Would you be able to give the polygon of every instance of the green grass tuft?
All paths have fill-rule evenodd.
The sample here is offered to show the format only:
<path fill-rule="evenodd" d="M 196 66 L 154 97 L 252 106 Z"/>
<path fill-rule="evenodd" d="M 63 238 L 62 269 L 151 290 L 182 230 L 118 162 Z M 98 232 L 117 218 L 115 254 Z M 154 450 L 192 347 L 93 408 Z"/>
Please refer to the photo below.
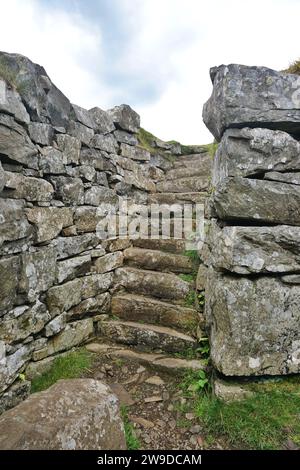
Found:
<path fill-rule="evenodd" d="M 300 75 L 300 59 L 299 59 L 290 64 L 289 68 L 283 71 L 286 73 L 288 73 Z"/>
<path fill-rule="evenodd" d="M 203 147 L 204 147 L 212 158 L 214 158 L 216 152 L 218 148 L 218 145 L 220 145 L 216 142 L 212 142 L 214 143 L 204 145 Z"/>
<path fill-rule="evenodd" d="M 54 362 L 52 366 L 49 371 L 45 372 L 44 374 L 33 379 L 31 385 L 31 393 L 39 392 L 48 388 L 56 382 L 61 379 L 70 379 L 80 377 L 83 372 L 91 366 L 92 362 L 92 355 L 84 349 L 80 349 L 67 355 L 62 357 L 58 357 Z"/>
<path fill-rule="evenodd" d="M 140 128 L 137 135 L 137 138 L 140 145 L 142 147 L 151 153 L 154 154 L 158 153 L 158 151 L 154 146 L 154 141 L 156 138 L 154 135 L 142 128 Z"/>
<path fill-rule="evenodd" d="M 126 440 L 127 450 L 139 450 L 140 446 L 140 443 L 134 432 L 134 429 L 128 418 L 128 411 L 127 407 L 123 405 L 122 407 L 121 405 L 121 415 L 123 420 Z"/>
<path fill-rule="evenodd" d="M 196 278 L 197 274 L 196 272 L 192 272 L 194 273 L 187 274 L 181 273 L 183 274 L 179 274 L 179 278 L 183 280 L 183 281 L 190 282 L 194 282 Z"/>

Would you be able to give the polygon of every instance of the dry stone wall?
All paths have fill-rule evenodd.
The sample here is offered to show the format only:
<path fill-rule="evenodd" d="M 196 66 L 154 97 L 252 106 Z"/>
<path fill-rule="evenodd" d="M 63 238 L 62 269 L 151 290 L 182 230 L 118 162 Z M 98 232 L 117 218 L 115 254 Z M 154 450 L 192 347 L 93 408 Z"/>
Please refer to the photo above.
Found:
<path fill-rule="evenodd" d="M 58 355 L 87 341 L 97 333 L 97 323 L 109 313 L 115 281 L 114 270 L 123 265 L 123 250 L 131 245 L 130 240 L 114 238 L 104 240 L 96 227 L 113 207 L 118 211 L 120 201 L 125 200 L 139 204 L 179 202 L 172 192 L 174 188 L 174 171 L 182 171 L 182 177 L 179 182 L 182 202 L 203 201 L 208 183 L 206 170 L 200 170 L 202 181 L 199 187 L 193 188 L 194 169 L 190 176 L 188 160 L 183 158 L 179 166 L 177 160 L 182 151 L 180 144 L 163 142 L 155 138 L 148 149 L 139 145 L 140 119 L 138 114 L 127 105 L 118 106 L 106 112 L 97 107 L 88 111 L 71 103 L 54 85 L 43 68 L 20 55 L 0 53 L 0 165 L 0 412 L 15 405 L 28 394 L 30 383 L 19 379 L 25 371 L 26 380 L 38 373 Z"/>
<path fill-rule="evenodd" d="M 300 373 L 300 210 L 300 103 L 299 99 L 300 81 L 298 75 L 282 74 L 266 68 L 231 65 L 212 69 L 213 94 L 204 107 L 203 117 L 206 124 L 220 144 L 215 158 L 212 181 L 212 193 L 207 205 L 207 215 L 210 219 L 203 257 L 209 269 L 206 293 L 206 319 L 210 334 L 212 360 L 218 371 L 228 376 L 273 375 Z"/>

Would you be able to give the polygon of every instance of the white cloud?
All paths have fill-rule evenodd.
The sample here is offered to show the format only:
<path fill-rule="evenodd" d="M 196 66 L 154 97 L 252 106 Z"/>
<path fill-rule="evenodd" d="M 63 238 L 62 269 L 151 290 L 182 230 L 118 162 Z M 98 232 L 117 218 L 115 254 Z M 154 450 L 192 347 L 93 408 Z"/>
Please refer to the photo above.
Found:
<path fill-rule="evenodd" d="M 16 52 L 25 55 L 46 68 L 47 72 L 54 82 L 68 97 L 71 101 L 83 106 L 91 107 L 100 102 L 105 107 L 110 105 L 112 90 L 101 81 L 101 76 L 97 76 L 85 65 L 93 62 L 98 63 L 98 68 L 101 69 L 103 50 L 101 32 L 77 13 L 68 13 L 61 9 L 45 8 L 36 0 L 7 0 L 1 2 L 0 49 L 7 52 Z"/>
<path fill-rule="evenodd" d="M 222 63 L 243 63 L 249 65 L 264 65 L 277 69 L 284 68 L 288 63 L 299 55 L 299 32 L 300 2 L 296 0 L 250 0 L 242 2 L 237 0 L 119 0 L 120 10 L 116 13 L 124 15 L 131 30 L 125 44 L 120 44 L 120 55 L 114 65 L 114 70 L 121 72 L 125 70 L 129 77 L 141 82 L 146 78 L 159 86 L 160 94 L 149 103 L 142 102 L 138 96 L 133 104 L 141 115 L 143 126 L 164 139 L 176 139 L 186 143 L 203 143 L 213 140 L 201 120 L 202 105 L 209 97 L 211 90 L 209 67 Z M 12 52 L 20 52 L 44 66 L 53 80 L 72 101 L 87 108 L 97 105 L 106 108 L 116 104 L 115 99 L 120 96 L 120 84 L 106 83 L 103 73 L 107 48 L 97 21 L 63 9 L 63 0 L 60 9 L 42 7 L 38 0 L 8 0 L 1 3 L 0 49 Z"/>

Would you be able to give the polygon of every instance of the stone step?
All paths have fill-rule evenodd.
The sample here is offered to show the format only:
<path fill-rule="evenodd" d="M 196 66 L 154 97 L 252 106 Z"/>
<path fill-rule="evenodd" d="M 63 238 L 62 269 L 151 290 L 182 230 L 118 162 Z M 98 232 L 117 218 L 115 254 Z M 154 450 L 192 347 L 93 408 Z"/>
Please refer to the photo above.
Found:
<path fill-rule="evenodd" d="M 200 320 L 203 320 L 195 309 L 172 304 L 148 297 L 132 294 L 123 293 L 113 296 L 111 304 L 111 314 L 125 321 L 140 321 L 178 328 L 195 333 Z"/>
<path fill-rule="evenodd" d="M 189 360 L 181 358 L 167 356 L 163 354 L 159 354 L 140 352 L 120 346 L 109 344 L 94 342 L 86 345 L 86 349 L 95 354 L 105 354 L 113 359 L 118 358 L 124 359 L 126 361 L 133 361 L 143 366 L 148 367 L 153 370 L 167 373 L 171 375 L 184 375 L 187 371 L 192 370 L 196 371 L 198 370 L 206 370 L 206 365 L 200 360 L 195 359 Z"/>
<path fill-rule="evenodd" d="M 141 248 L 134 247 L 124 250 L 124 256 L 125 264 L 135 267 L 156 271 L 180 273 L 191 273 L 196 270 L 196 266 L 192 259 L 186 256 L 182 255 L 167 253 L 156 250 L 143 249 Z"/>
<path fill-rule="evenodd" d="M 141 239 L 132 240 L 133 246 L 141 248 L 151 250 L 158 250 L 173 253 L 180 254 L 184 253 L 186 249 L 186 245 L 185 240 L 181 239 L 147 239 L 139 238 Z"/>
<path fill-rule="evenodd" d="M 161 181 L 156 184 L 156 191 L 162 193 L 181 193 L 193 191 L 197 191 L 202 192 L 208 190 L 209 184 L 210 184 L 209 179 L 207 175 L 197 176 L 179 178 Z"/>
<path fill-rule="evenodd" d="M 209 163 L 212 165 L 213 161 L 211 157 L 208 152 L 203 152 L 203 153 L 184 155 L 182 155 L 175 160 L 173 164 L 173 168 L 178 169 L 178 168 L 195 166 L 193 167 L 200 166 L 198 167 L 204 166 L 204 165 Z"/>
<path fill-rule="evenodd" d="M 184 301 L 191 291 L 192 287 L 191 284 L 183 280 L 174 274 L 165 273 L 128 267 L 123 267 L 115 270 L 115 280 L 116 290 L 123 288 L 130 292 L 143 295 L 147 295 L 152 297 L 156 297 L 173 301 Z"/>
<path fill-rule="evenodd" d="M 183 193 L 167 192 L 160 192 L 156 193 L 149 194 L 148 199 L 149 204 L 180 204 L 195 203 L 204 204 L 207 197 L 207 192 L 187 192 Z"/>
<path fill-rule="evenodd" d="M 183 156 L 183 162 L 181 163 L 176 161 L 177 166 L 165 172 L 165 179 L 168 180 L 189 177 L 199 176 L 204 177 L 208 180 L 210 176 L 213 162 L 212 158 L 208 154 L 204 154 L 193 160 L 191 160 L 191 155 L 187 158 Z"/>
<path fill-rule="evenodd" d="M 98 321 L 98 330 L 99 334 L 117 343 L 134 346 L 139 350 L 146 351 L 156 351 L 170 353 L 178 353 L 183 352 L 189 349 L 196 348 L 197 344 L 196 339 L 186 334 L 170 328 L 157 325 L 153 325 L 134 322 L 129 322 L 113 320 L 107 321 Z"/>

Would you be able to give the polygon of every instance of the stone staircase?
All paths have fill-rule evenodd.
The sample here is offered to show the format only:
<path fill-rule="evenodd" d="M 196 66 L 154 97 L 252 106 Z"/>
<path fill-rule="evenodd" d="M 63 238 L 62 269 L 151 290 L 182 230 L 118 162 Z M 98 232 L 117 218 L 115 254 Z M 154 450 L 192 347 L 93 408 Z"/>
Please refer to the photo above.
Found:
<path fill-rule="evenodd" d="M 169 372 L 182 372 L 188 369 L 202 369 L 204 366 L 200 359 L 187 359 L 198 347 L 197 328 L 201 319 L 201 314 L 194 305 L 188 305 L 195 289 L 194 282 L 181 279 L 180 274 L 193 274 L 196 268 L 195 264 L 191 258 L 183 254 L 184 243 L 180 240 L 140 240 L 133 241 L 133 246 L 124 251 L 124 266 L 115 270 L 115 291 L 112 298 L 111 311 L 111 317 L 99 323 L 99 340 L 103 348 L 113 356 L 137 361 L 145 365 Z"/>
<path fill-rule="evenodd" d="M 204 364 L 197 356 L 199 326 L 203 320 L 202 315 L 195 306 L 195 274 L 198 267 L 196 261 L 186 254 L 185 240 L 173 238 L 169 239 L 134 239 L 131 246 L 124 251 L 124 265 L 115 270 L 114 290 L 111 306 L 111 316 L 99 323 L 99 349 L 113 356 L 135 361 L 164 371 L 180 373 L 188 369 L 204 369 Z M 165 179 L 157 183 L 157 192 L 150 195 L 150 202 L 168 203 L 201 202 L 208 186 L 207 175 L 211 159 L 206 153 L 192 156 L 183 156 L 174 163 L 174 168 L 165 173 Z"/>

